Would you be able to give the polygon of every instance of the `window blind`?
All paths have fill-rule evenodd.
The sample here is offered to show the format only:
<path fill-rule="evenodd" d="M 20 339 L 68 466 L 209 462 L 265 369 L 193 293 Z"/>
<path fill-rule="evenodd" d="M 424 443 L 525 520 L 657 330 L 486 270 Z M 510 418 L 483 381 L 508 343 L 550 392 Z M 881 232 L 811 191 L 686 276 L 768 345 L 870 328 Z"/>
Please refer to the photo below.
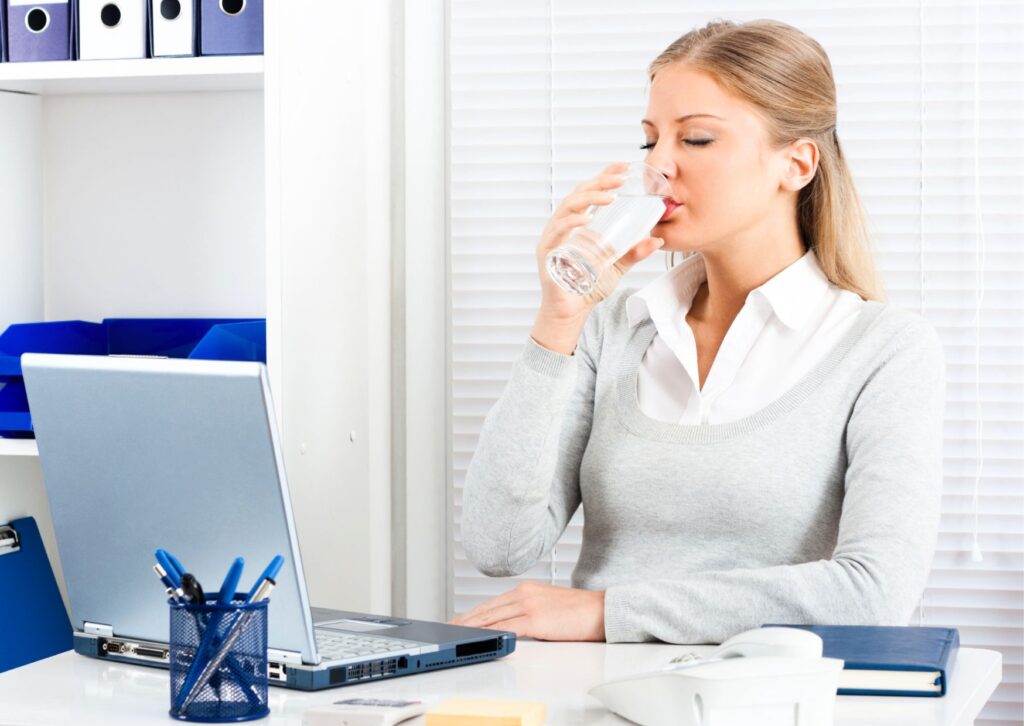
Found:
<path fill-rule="evenodd" d="M 466 560 L 459 540 L 461 489 L 484 417 L 505 386 L 513 361 L 526 341 L 540 300 L 534 252 L 541 230 L 556 205 L 578 183 L 614 160 L 642 158 L 639 121 L 647 107 L 646 65 L 677 36 L 716 17 L 740 21 L 771 17 L 797 26 L 819 41 L 829 54 L 838 88 L 838 132 L 868 212 L 878 261 L 891 303 L 919 312 L 934 324 L 945 345 L 948 376 L 941 531 L 928 585 L 915 624 L 959 627 L 963 646 L 997 649 L 1003 654 L 1003 680 L 977 723 L 987 726 L 1019 724 L 1024 693 L 1024 282 L 1024 4 L 1011 0 L 877 0 L 829 2 L 818 0 L 645 0 L 627 5 L 613 0 L 450 0 L 448 31 L 449 91 L 450 399 L 450 612 L 462 612 L 528 578 L 567 586 L 581 543 L 582 514 L 578 513 L 549 557 L 518 578 L 487 579 Z M 657 253 L 631 271 L 620 285 L 639 288 L 665 270 L 665 255 Z"/>

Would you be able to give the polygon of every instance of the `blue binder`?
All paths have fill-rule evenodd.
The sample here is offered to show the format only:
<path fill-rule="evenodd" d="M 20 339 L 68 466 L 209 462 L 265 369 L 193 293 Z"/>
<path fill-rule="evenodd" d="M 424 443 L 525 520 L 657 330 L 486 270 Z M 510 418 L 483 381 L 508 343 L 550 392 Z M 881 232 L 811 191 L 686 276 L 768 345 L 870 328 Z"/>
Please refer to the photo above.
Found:
<path fill-rule="evenodd" d="M 938 690 L 859 689 L 843 687 L 842 673 L 837 695 L 869 695 L 938 697 L 946 694 L 948 686 L 948 673 L 952 670 L 959 647 L 959 632 L 956 628 L 900 626 L 808 625 L 792 625 L 766 624 L 761 627 L 784 627 L 805 629 L 819 635 L 823 641 L 823 656 L 845 660 L 844 671 L 917 671 L 938 673 L 934 683 Z"/>
<path fill-rule="evenodd" d="M 0 526 L 0 636 L 0 673 L 72 649 L 72 631 L 69 619 L 34 519 L 28 517 L 12 521 L 9 525 Z"/>

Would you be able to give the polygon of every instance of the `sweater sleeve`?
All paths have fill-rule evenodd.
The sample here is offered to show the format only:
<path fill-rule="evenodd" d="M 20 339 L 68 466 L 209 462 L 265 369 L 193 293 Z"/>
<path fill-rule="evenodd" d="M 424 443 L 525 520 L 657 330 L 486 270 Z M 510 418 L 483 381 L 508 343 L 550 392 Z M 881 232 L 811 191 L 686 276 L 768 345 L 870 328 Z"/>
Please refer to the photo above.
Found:
<path fill-rule="evenodd" d="M 831 559 L 762 568 L 700 572 L 677 579 L 618 584 L 606 590 L 605 611 L 606 641 L 611 642 L 658 640 L 688 644 L 719 643 L 737 633 L 766 624 L 851 624 L 906 625 L 925 587 L 936 545 L 941 502 L 942 476 L 942 446 L 945 402 L 945 363 L 942 344 L 933 327 L 921 317 L 896 336 L 896 349 L 873 373 L 860 390 L 846 427 L 847 466 L 837 541 Z"/>
<path fill-rule="evenodd" d="M 485 419 L 474 454 L 466 473 L 463 491 L 461 534 L 466 556 L 480 571 L 491 576 L 510 576 L 525 572 L 551 549 L 580 504 L 579 468 L 591 429 L 596 371 L 593 345 L 597 338 L 599 307 L 592 311 L 573 356 L 545 349 L 530 338 L 514 363 L 507 385 Z"/>

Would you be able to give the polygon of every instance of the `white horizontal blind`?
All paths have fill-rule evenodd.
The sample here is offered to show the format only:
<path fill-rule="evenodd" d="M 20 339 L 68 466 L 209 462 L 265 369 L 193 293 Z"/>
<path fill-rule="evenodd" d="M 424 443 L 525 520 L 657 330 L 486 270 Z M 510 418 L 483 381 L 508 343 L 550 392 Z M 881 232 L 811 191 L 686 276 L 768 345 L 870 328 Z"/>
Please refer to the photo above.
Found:
<path fill-rule="evenodd" d="M 741 21 L 769 17 L 793 24 L 817 39 L 829 53 L 837 83 L 839 135 L 870 216 L 879 261 L 892 303 L 921 313 L 934 323 L 945 344 L 948 373 L 943 514 L 934 568 L 917 619 L 920 624 L 958 626 L 964 645 L 1001 650 L 1005 677 L 978 724 L 1019 724 L 1024 700 L 1024 164 L 1024 3 L 962 0 L 775 0 L 642 0 L 625 4 L 612 0 L 450 0 L 450 150 L 452 563 L 450 609 L 459 613 L 515 584 L 482 576 L 465 559 L 459 540 L 461 487 L 485 415 L 503 389 L 513 360 L 527 339 L 540 297 L 533 248 L 554 206 L 578 183 L 612 160 L 642 158 L 639 122 L 646 108 L 646 65 L 677 36 L 716 17 Z M 579 513 L 550 557 L 520 577 L 567 585 L 582 539 Z M 640 287 L 665 269 L 660 252 L 630 272 L 622 285 Z M 982 560 L 971 561 L 976 534 Z"/>

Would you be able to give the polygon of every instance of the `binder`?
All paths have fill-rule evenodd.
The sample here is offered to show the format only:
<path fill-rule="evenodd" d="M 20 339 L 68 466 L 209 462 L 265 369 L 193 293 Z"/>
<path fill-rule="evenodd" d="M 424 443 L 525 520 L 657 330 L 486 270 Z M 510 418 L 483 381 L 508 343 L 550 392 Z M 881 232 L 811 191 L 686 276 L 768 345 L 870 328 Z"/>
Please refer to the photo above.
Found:
<path fill-rule="evenodd" d="M 70 0 L 6 0 L 7 59 L 12 62 L 33 61 L 68 60 L 72 57 L 71 47 L 72 5 Z"/>
<path fill-rule="evenodd" d="M 196 55 L 196 10 L 194 0 L 149 0 L 148 14 L 149 18 L 149 44 L 152 57 L 179 57 Z"/>
<path fill-rule="evenodd" d="M 0 599 L 3 615 L 0 619 L 0 673 L 72 649 L 72 628 L 34 519 L 27 516 L 0 527 Z"/>
<path fill-rule="evenodd" d="M 840 674 L 838 695 L 867 695 L 940 697 L 946 694 L 949 683 L 949 674 L 954 666 L 959 647 L 959 633 L 957 629 L 940 627 L 829 625 L 792 625 L 766 624 L 761 627 L 784 627 L 805 629 L 819 635 L 823 641 L 823 656 L 845 660 L 844 671 Z"/>
<path fill-rule="evenodd" d="M 78 60 L 147 58 L 147 29 L 148 23 L 147 10 L 148 0 L 77 0 L 77 21 L 76 25 Z"/>
<path fill-rule="evenodd" d="M 204 56 L 219 55 L 262 55 L 264 47 L 264 0 L 199 0 L 200 13 L 199 18 L 199 54 Z"/>
<path fill-rule="evenodd" d="M 0 0 L 0 63 L 8 62 L 7 51 L 7 38 L 6 28 L 7 6 L 6 8 L 7 0 Z"/>

